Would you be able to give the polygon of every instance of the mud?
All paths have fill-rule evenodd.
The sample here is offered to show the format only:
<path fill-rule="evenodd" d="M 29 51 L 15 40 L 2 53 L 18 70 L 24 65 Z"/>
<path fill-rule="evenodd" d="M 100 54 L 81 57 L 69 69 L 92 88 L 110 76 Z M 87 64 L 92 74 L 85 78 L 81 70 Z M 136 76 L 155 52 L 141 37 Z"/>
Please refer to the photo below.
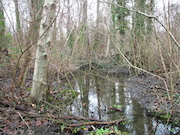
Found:
<path fill-rule="evenodd" d="M 180 97 L 180 85 L 177 84 L 175 87 L 175 92 L 172 92 L 172 90 L 168 89 L 168 92 L 163 82 L 155 77 L 144 74 L 143 74 L 141 75 L 140 75 L 128 78 L 125 81 L 125 88 L 129 91 L 130 91 L 132 97 L 140 103 L 143 108 L 147 109 L 150 115 L 151 114 L 159 116 L 161 118 L 166 118 L 164 119 L 170 118 L 170 120 L 174 122 L 178 125 L 180 125 L 180 105 L 179 101 Z M 169 99 L 168 94 L 169 92 L 169 95 L 171 99 Z"/>

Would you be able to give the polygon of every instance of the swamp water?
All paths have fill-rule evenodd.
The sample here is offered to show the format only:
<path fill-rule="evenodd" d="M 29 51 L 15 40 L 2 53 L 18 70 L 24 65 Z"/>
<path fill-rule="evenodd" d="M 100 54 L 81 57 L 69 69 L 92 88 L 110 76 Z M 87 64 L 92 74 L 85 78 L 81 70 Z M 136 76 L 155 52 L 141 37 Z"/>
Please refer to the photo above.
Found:
<path fill-rule="evenodd" d="M 118 126 L 119 130 L 124 131 L 122 132 L 127 132 L 133 135 L 153 135 L 151 134 L 160 135 L 165 135 L 176 134 L 180 129 L 179 127 L 173 127 L 169 124 L 168 126 L 160 120 L 153 117 L 147 116 L 146 111 L 142 108 L 140 104 L 133 99 L 130 92 L 126 88 L 126 83 L 124 80 L 128 76 L 123 75 L 116 77 L 109 75 L 98 74 L 96 75 L 91 75 L 84 73 L 79 73 L 75 75 L 76 79 L 70 80 L 71 87 L 79 93 L 80 93 L 69 108 L 74 116 L 81 116 L 100 119 L 109 121 L 123 119 L 127 119 L 130 121 L 124 125 L 120 124 Z M 122 112 L 109 109 L 115 105 L 123 105 L 123 110 Z"/>

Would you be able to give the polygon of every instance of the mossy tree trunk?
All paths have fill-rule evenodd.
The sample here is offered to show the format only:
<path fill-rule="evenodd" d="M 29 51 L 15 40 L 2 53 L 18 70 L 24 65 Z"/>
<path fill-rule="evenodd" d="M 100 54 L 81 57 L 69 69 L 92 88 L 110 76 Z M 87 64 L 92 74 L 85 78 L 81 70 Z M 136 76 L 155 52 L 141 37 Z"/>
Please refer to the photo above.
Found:
<path fill-rule="evenodd" d="M 4 13 L 3 9 L 2 0 L 1 0 L 0 5 L 0 42 L 1 40 L 0 47 L 0 53 L 4 53 L 2 52 L 7 51 L 7 46 L 6 48 L 5 39 L 4 41 L 5 37 L 5 28 L 6 30 L 5 23 Z"/>
<path fill-rule="evenodd" d="M 43 18 L 41 19 L 40 28 L 40 35 L 44 35 L 39 39 L 37 46 L 36 56 L 34 72 L 32 87 L 30 98 L 33 103 L 39 103 L 44 100 L 46 100 L 47 96 L 48 89 L 47 78 L 48 57 L 48 52 L 50 45 L 51 47 L 53 36 L 53 24 L 55 20 L 56 4 L 56 0 L 45 0 L 43 8 L 43 15 L 42 13 Z"/>
<path fill-rule="evenodd" d="M 133 55 L 132 62 L 134 66 L 145 68 L 148 68 L 148 59 L 149 55 L 148 51 L 148 43 L 150 43 L 152 30 L 153 30 L 152 22 L 152 18 L 148 18 L 143 16 L 142 15 L 137 13 L 133 13 L 132 20 L 132 33 L 132 49 Z M 153 15 L 154 5 L 154 0 L 146 1 L 148 0 L 135 0 L 134 3 L 134 8 L 138 11 L 152 15 Z"/>
<path fill-rule="evenodd" d="M 142 58 L 141 60 L 142 54 L 143 48 L 142 48 L 144 43 L 145 37 L 145 17 L 137 13 L 134 13 L 132 17 L 133 22 L 132 23 L 133 27 L 132 28 L 132 33 L 133 43 L 132 41 L 133 45 L 132 48 L 133 56 L 132 54 L 133 58 L 132 60 L 131 58 L 133 65 L 140 67 L 142 67 Z M 134 3 L 134 7 L 135 9 L 140 11 L 144 13 L 145 11 L 145 4 L 146 0 L 135 0 Z"/>
<path fill-rule="evenodd" d="M 128 31 L 128 22 L 127 18 L 129 15 L 129 11 L 126 9 L 127 5 L 127 0 L 113 0 L 112 3 L 113 3 L 111 9 L 112 17 L 112 21 L 113 25 L 112 23 L 113 28 L 112 33 L 113 31 L 113 37 L 111 38 L 115 41 L 116 38 L 115 37 L 117 34 L 118 31 L 120 35 L 120 39 L 118 40 L 121 42 L 117 44 L 123 45 L 124 41 L 125 37 L 124 39 L 127 29 Z"/>
<path fill-rule="evenodd" d="M 146 18 L 147 26 L 147 39 L 150 40 L 152 36 L 153 28 L 153 22 L 152 18 Z M 151 15 L 154 15 L 154 9 L 155 5 L 154 0 L 149 0 L 149 2 L 147 4 L 147 13 Z"/>
<path fill-rule="evenodd" d="M 114 4 L 112 7 L 112 15 L 113 25 L 116 32 L 117 30 L 120 34 L 121 35 L 125 35 L 126 32 L 128 28 L 128 22 L 127 18 L 129 15 L 129 11 L 126 9 L 127 5 L 127 1 L 125 0 L 113 0 L 113 4 Z"/>

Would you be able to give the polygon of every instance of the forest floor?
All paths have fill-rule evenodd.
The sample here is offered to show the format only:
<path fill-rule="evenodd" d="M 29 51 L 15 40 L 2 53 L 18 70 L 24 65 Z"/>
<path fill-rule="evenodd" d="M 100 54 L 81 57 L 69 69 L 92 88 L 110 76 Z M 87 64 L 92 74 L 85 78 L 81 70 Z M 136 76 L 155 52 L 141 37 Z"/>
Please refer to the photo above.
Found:
<path fill-rule="evenodd" d="M 106 121 L 98 119 L 92 118 L 87 117 L 75 116 L 68 112 L 67 107 L 69 104 L 66 102 L 73 101 L 74 97 L 69 93 L 64 93 L 68 95 L 66 95 L 61 97 L 57 97 L 58 93 L 51 91 L 49 95 L 49 100 L 40 105 L 33 104 L 29 102 L 30 88 L 14 88 L 12 96 L 12 79 L 0 78 L 0 131 L 0 135 L 25 135 L 23 134 L 32 135 L 70 135 L 74 135 L 76 134 L 81 135 L 91 132 L 95 132 L 95 129 L 101 128 L 102 125 L 106 125 L 110 127 L 115 124 L 126 121 L 126 119 L 121 119 L 114 121 Z M 112 129 L 107 131 L 110 133 L 115 133 L 119 132 L 121 131 L 116 131 Z M 28 80 L 27 84 L 31 86 L 32 81 Z"/>
<path fill-rule="evenodd" d="M 179 126 L 180 126 L 180 84 L 178 83 L 177 83 L 173 92 L 172 91 L 171 89 L 167 89 L 162 81 L 155 77 L 145 74 L 139 74 L 139 75 L 128 78 L 125 81 L 125 85 L 126 89 L 130 92 L 132 97 L 140 103 L 143 108 L 147 109 L 149 115 L 154 115 L 160 118 L 165 119 L 171 122 L 173 122 Z"/>

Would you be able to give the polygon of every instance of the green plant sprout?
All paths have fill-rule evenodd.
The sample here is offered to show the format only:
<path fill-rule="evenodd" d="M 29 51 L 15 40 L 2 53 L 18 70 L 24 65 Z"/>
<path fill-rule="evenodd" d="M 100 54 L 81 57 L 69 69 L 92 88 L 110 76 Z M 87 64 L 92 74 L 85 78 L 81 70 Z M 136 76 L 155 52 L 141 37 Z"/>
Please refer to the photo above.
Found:
<path fill-rule="evenodd" d="M 123 105 L 114 105 L 112 106 L 118 109 L 124 108 L 123 107 Z"/>

